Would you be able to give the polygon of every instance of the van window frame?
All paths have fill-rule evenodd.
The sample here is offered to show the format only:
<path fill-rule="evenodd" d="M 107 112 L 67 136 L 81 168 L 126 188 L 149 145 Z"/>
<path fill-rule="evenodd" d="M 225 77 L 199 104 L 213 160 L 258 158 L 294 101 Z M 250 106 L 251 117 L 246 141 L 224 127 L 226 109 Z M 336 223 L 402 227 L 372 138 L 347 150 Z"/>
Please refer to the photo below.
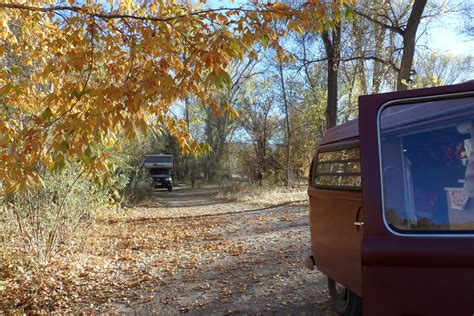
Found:
<path fill-rule="evenodd" d="M 311 186 L 317 189 L 324 190 L 345 191 L 362 192 L 362 176 L 361 161 L 360 157 L 361 155 L 359 138 L 346 140 L 336 142 L 338 143 L 325 145 L 321 145 L 318 149 L 314 162 L 312 173 L 313 178 L 311 182 Z M 361 179 L 361 183 L 358 187 L 350 186 L 321 185 L 317 185 L 315 182 L 318 174 L 317 170 L 319 163 L 319 156 L 321 153 L 337 151 L 347 149 L 351 149 L 354 148 L 359 148 L 359 159 L 354 161 L 359 161 L 359 167 L 361 171 L 359 174 Z M 341 175 L 351 175 L 351 173 L 341 173 Z"/>
<path fill-rule="evenodd" d="M 457 238 L 474 237 L 474 230 L 444 230 L 440 231 L 432 230 L 401 230 L 396 228 L 388 223 L 385 210 L 384 186 L 381 143 L 381 130 L 380 121 L 382 112 L 387 108 L 392 106 L 414 104 L 425 102 L 435 101 L 450 100 L 460 98 L 465 98 L 474 97 L 474 92 L 470 91 L 471 92 L 466 92 L 452 93 L 437 95 L 397 99 L 386 102 L 379 107 L 376 120 L 378 153 L 379 167 L 380 187 L 381 201 L 380 210 L 382 213 L 383 222 L 386 229 L 393 235 L 401 237 L 413 237 L 424 238 L 437 237 Z"/>

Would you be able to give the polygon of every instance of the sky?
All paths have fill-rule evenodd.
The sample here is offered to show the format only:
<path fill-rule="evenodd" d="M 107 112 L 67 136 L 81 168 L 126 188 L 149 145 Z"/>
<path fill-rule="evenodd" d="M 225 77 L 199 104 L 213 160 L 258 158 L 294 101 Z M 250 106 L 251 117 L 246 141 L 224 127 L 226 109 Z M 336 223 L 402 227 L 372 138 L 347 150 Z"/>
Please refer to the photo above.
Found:
<path fill-rule="evenodd" d="M 448 15 L 438 18 L 431 23 L 426 35 L 423 35 L 421 42 L 425 42 L 428 47 L 435 51 L 442 53 L 458 55 L 474 55 L 474 38 L 469 38 L 460 32 L 462 26 L 462 22 L 459 17 L 453 14 L 448 14 Z"/>
<path fill-rule="evenodd" d="M 428 46 L 432 50 L 441 53 L 459 55 L 474 55 L 474 38 L 468 38 L 459 32 L 461 24 L 459 17 L 453 14 L 449 14 L 441 18 L 437 18 L 431 23 L 427 33 L 420 38 L 419 44 Z M 243 0 L 236 0 L 232 1 L 226 0 L 208 0 L 207 4 L 212 7 L 226 6 L 238 6 L 246 3 L 249 1 Z M 474 6 L 474 0 L 467 0 L 470 2 L 472 1 Z M 454 0 L 454 3 L 460 0 Z"/>

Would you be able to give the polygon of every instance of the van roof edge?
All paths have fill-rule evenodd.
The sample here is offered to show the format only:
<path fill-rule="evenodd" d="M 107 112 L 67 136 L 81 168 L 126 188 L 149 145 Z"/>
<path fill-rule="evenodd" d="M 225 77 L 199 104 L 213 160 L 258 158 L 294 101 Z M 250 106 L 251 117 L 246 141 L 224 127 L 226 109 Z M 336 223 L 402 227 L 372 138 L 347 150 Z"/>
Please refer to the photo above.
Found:
<path fill-rule="evenodd" d="M 339 125 L 329 128 L 324 134 L 320 141 L 320 145 L 324 145 L 337 142 L 344 140 L 348 140 L 353 138 L 357 138 L 359 135 L 359 130 L 358 119 L 354 119 Z"/>

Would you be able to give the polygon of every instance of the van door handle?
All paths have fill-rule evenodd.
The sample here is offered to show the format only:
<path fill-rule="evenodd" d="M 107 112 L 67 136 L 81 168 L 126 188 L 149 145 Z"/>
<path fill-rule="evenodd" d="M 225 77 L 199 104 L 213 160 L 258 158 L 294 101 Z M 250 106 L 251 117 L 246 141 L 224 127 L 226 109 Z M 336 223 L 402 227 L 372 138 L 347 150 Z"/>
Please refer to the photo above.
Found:
<path fill-rule="evenodd" d="M 364 222 L 359 220 L 360 213 L 363 207 L 363 205 L 361 205 L 358 210 L 356 214 L 356 218 L 355 219 L 354 224 L 357 228 L 357 231 L 360 231 L 360 229 L 364 224 Z"/>

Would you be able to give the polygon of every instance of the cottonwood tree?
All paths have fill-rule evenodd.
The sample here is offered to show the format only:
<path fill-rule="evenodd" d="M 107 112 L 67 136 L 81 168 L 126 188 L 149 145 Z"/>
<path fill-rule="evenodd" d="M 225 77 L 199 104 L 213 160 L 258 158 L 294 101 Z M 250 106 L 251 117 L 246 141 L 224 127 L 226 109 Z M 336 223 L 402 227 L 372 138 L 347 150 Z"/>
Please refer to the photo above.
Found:
<path fill-rule="evenodd" d="M 303 63 L 302 67 L 305 71 L 307 79 L 311 85 L 313 79 L 309 79 L 308 73 L 309 65 L 320 62 L 326 62 L 327 94 L 326 119 L 325 124 L 327 128 L 334 127 L 337 123 L 338 84 L 338 77 L 341 60 L 341 48 L 342 16 L 344 12 L 343 8 L 337 5 L 338 1 L 332 0 L 327 3 L 331 4 L 326 7 L 325 14 L 332 17 L 331 28 L 324 28 L 316 26 L 308 29 L 303 34 L 298 42 L 302 45 L 302 55 L 299 60 Z M 320 45 L 311 45 L 310 41 L 317 41 L 321 39 L 324 53 L 322 58 L 318 53 L 318 57 L 314 59 L 308 58 L 308 50 L 315 49 L 320 53 Z M 297 6 L 300 2 L 297 1 L 295 5 Z"/>
<path fill-rule="evenodd" d="M 204 104 L 199 104 L 199 102 L 189 102 L 185 105 L 185 109 L 188 114 L 191 108 L 193 119 L 189 124 L 194 134 L 198 140 L 206 143 L 209 147 L 210 152 L 198 159 L 190 156 L 187 160 L 192 170 L 190 176 L 194 176 L 198 173 L 197 169 L 204 174 L 204 178 L 209 181 L 219 180 L 224 175 L 223 164 L 228 152 L 228 145 L 232 141 L 235 130 L 239 127 L 237 117 L 237 113 L 232 108 L 228 108 L 218 113 Z M 224 85 L 212 93 L 214 99 L 219 103 L 219 107 L 222 108 L 231 104 L 235 104 L 240 96 L 240 91 L 245 82 L 261 72 L 254 69 L 258 62 L 258 59 L 246 58 L 244 60 L 232 62 L 228 69 L 231 79 L 231 83 Z"/>
<path fill-rule="evenodd" d="M 216 180 L 216 177 L 222 176 L 222 166 L 223 160 L 228 151 L 228 144 L 233 138 L 234 132 L 238 126 L 237 121 L 237 112 L 229 108 L 217 115 L 215 112 L 208 108 L 206 112 L 205 124 L 206 138 L 206 142 L 212 150 L 211 154 L 203 158 L 206 162 L 205 172 L 207 180 Z M 231 84 L 218 91 L 216 99 L 224 105 L 235 104 L 240 95 L 239 93 L 242 87 L 249 80 L 259 73 L 255 68 L 259 59 L 247 58 L 241 61 L 236 61 L 230 64 L 228 71 L 231 77 Z"/>
<path fill-rule="evenodd" d="M 284 72 L 285 62 L 282 57 L 282 53 L 278 54 L 277 51 L 276 60 L 277 74 L 282 102 L 285 119 L 284 117 L 285 127 L 285 179 L 284 183 L 286 187 L 291 183 L 292 170 L 292 142 L 293 128 L 290 117 L 291 107 L 290 101 L 288 96 L 286 80 Z"/>
<path fill-rule="evenodd" d="M 327 106 L 327 127 L 333 126 L 337 123 L 338 119 L 344 121 L 355 116 L 357 96 L 361 94 L 377 93 L 387 88 L 387 84 L 391 78 L 395 78 L 395 90 L 406 90 L 413 74 L 413 59 L 415 54 L 416 36 L 422 18 L 434 17 L 441 13 L 441 6 L 432 5 L 429 10 L 425 11 L 427 0 L 408 1 L 386 0 L 357 2 L 357 7 L 346 5 L 345 18 L 335 19 L 338 21 L 331 30 L 322 30 L 321 37 L 325 51 L 324 58 L 316 58 L 316 62 L 327 60 L 327 87 L 328 91 Z M 337 16 L 343 13 L 339 7 L 332 11 L 332 15 Z M 338 112 L 338 103 L 341 108 Z"/>
<path fill-rule="evenodd" d="M 313 85 L 313 90 L 307 90 L 301 83 L 301 78 L 294 76 L 287 80 L 288 94 L 291 103 L 290 112 L 290 118 L 292 129 L 293 139 L 291 144 L 292 150 L 291 169 L 293 173 L 293 181 L 299 181 L 308 175 L 309 168 L 313 154 L 317 144 L 324 132 L 325 113 L 326 105 L 326 83 L 325 78 L 319 77 L 314 78 Z M 325 65 L 320 65 L 320 71 Z M 318 71 L 317 67 L 314 71 Z"/>
<path fill-rule="evenodd" d="M 342 48 L 341 80 L 342 88 L 341 96 L 345 99 L 345 111 L 344 115 L 353 110 L 356 105 L 358 95 L 364 94 L 377 93 L 381 92 L 391 75 L 399 69 L 396 65 L 396 61 L 393 61 L 393 56 L 396 51 L 392 34 L 383 27 L 364 18 L 358 17 L 349 10 L 348 20 L 345 24 L 345 31 L 343 34 L 343 41 L 345 44 Z M 362 8 L 366 9 L 370 7 L 373 10 L 379 11 L 388 5 L 388 0 L 380 1 L 361 1 L 357 4 Z M 384 24 L 388 20 L 388 16 L 380 16 L 379 18 Z"/>
<path fill-rule="evenodd" d="M 0 3 L 0 55 L 22 62 L 18 68 L 1 68 L 0 73 L 0 104 L 3 110 L 0 115 L 0 176 L 3 191 L 17 191 L 42 182 L 37 170 L 41 165 L 53 170 L 61 170 L 70 161 L 79 162 L 99 182 L 107 181 L 109 172 L 113 167 L 98 144 L 113 144 L 119 131 L 132 138 L 139 133 L 147 133 L 149 125 L 168 130 L 177 138 L 183 152 L 196 152 L 202 147 L 187 131 L 187 123 L 168 114 L 172 105 L 191 96 L 218 112 L 223 110 L 211 94 L 216 87 L 231 80 L 226 69 L 232 60 L 242 59 L 255 43 L 278 47 L 277 39 L 285 30 L 274 29 L 274 20 L 283 20 L 287 29 L 300 31 L 311 28 L 327 28 L 331 26 L 325 5 L 313 0 L 296 9 L 277 3 L 262 4 L 257 1 L 252 6 L 212 9 L 189 3 L 180 4 L 176 1 L 128 0 L 119 1 L 109 0 L 106 6 L 102 0 L 76 1 L 31 0 L 25 4 L 16 2 Z M 20 111 L 24 117 L 11 117 L 9 112 Z"/>
<path fill-rule="evenodd" d="M 387 30 L 392 33 L 401 36 L 401 46 L 399 49 L 401 53 L 396 82 L 397 91 L 406 90 L 411 79 L 412 69 L 415 52 L 418 28 L 422 18 L 428 0 L 400 1 L 389 0 L 391 1 L 383 1 L 381 6 L 367 6 L 365 12 L 357 8 L 349 7 L 358 15 Z"/>
<path fill-rule="evenodd" d="M 244 95 L 241 100 L 239 105 L 241 125 L 251 140 L 254 152 L 254 157 L 247 157 L 248 161 L 247 163 L 251 168 L 253 178 L 261 185 L 263 180 L 272 164 L 270 154 L 270 143 L 275 137 L 279 127 L 280 119 L 278 112 L 275 111 L 275 93 L 270 88 L 272 83 L 261 81 L 255 83 L 249 92 L 254 97 L 249 97 L 248 94 Z"/>

